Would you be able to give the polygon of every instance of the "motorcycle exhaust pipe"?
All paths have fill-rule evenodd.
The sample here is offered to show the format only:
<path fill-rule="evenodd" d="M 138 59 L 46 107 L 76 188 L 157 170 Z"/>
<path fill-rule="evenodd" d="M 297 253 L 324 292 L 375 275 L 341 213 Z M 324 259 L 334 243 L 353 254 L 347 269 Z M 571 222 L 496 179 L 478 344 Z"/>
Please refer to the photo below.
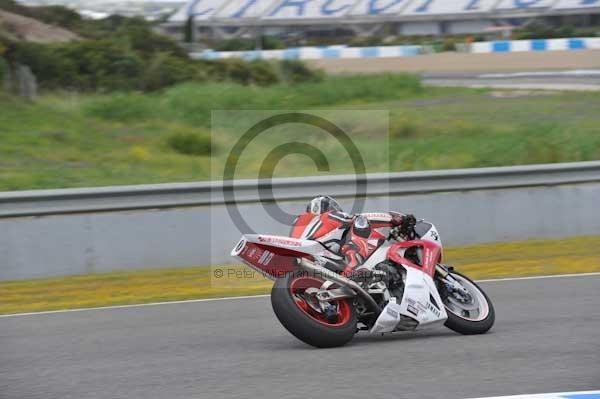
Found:
<path fill-rule="evenodd" d="M 364 299 L 369 308 L 374 311 L 377 317 L 381 313 L 381 309 L 374 299 L 357 283 L 343 276 L 305 259 L 301 258 L 298 263 L 300 268 L 304 271 L 310 273 L 314 276 L 318 276 L 336 283 L 352 290 L 360 297 Z"/>

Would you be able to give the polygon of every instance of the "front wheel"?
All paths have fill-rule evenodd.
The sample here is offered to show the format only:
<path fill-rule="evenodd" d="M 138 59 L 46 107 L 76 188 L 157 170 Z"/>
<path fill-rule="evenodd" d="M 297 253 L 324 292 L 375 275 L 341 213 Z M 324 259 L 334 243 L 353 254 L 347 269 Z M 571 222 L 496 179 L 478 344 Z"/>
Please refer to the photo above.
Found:
<path fill-rule="evenodd" d="M 443 294 L 442 297 L 448 317 L 444 325 L 453 330 L 464 335 L 483 334 L 490 330 L 494 323 L 495 319 L 495 313 L 491 301 L 484 291 L 475 283 L 467 277 L 459 273 L 453 271 L 449 274 L 459 285 L 461 288 L 457 289 L 448 285 L 444 282 L 441 282 Z"/>
<path fill-rule="evenodd" d="M 283 326 L 298 339 L 310 345 L 321 348 L 335 347 L 344 345 L 352 339 L 356 331 L 357 323 L 356 313 L 352 302 L 347 299 L 342 299 L 331 302 L 329 311 L 327 315 L 321 311 L 318 301 L 311 292 L 321 287 L 323 281 L 310 277 L 290 275 L 276 280 L 271 293 L 272 306 L 275 314 Z"/>

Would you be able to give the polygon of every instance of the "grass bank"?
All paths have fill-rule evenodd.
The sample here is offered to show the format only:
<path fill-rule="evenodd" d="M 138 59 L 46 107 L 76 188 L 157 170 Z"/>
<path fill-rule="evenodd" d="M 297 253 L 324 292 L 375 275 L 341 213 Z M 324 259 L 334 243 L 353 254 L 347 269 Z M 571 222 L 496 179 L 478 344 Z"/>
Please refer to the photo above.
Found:
<path fill-rule="evenodd" d="M 206 267 L 122 272 L 26 281 L 0 282 L 0 314 L 143 303 L 218 297 L 263 294 L 268 293 L 272 283 L 241 266 L 221 266 L 212 268 Z M 451 248 L 446 251 L 446 262 L 456 265 L 457 270 L 465 273 L 475 279 L 595 272 L 600 271 L 600 254 L 597 250 L 600 245 L 600 236 L 557 240 L 529 241 Z"/>
<path fill-rule="evenodd" d="M 64 93 L 46 94 L 33 103 L 0 95 L 0 191 L 205 180 L 218 178 L 230 148 L 243 132 L 235 126 L 211 128 L 211 110 L 346 109 L 357 115 L 345 130 L 361 152 L 369 172 L 418 170 L 507 165 L 600 159 L 600 93 L 551 93 L 478 90 L 422 87 L 418 79 L 410 75 L 368 75 L 363 76 L 331 76 L 320 82 L 265 87 L 243 86 L 230 83 L 185 84 L 154 94 L 83 95 Z M 346 157 L 335 140 L 318 132 L 307 132 L 297 125 L 285 130 L 261 136 L 260 144 L 248 149 L 248 157 L 235 177 L 256 177 L 265 155 L 283 140 L 300 140 L 322 149 L 330 160 Z M 275 167 L 276 176 L 318 175 L 313 161 L 306 156 L 292 155 L 281 160 Z M 385 110 L 390 116 L 389 129 L 372 126 L 381 122 L 362 118 L 359 110 Z M 209 144 L 180 140 L 174 149 L 172 135 L 180 136 L 193 135 L 214 144 L 211 152 Z M 329 173 L 349 173 L 348 163 L 333 161 Z M 179 150 L 187 145 L 200 149 L 189 154 Z"/>

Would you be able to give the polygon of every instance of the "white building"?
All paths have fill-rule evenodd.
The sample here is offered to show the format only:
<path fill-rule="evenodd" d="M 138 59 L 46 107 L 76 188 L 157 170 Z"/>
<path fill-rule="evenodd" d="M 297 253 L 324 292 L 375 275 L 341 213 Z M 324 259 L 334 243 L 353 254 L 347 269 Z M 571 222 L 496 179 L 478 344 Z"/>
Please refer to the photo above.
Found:
<path fill-rule="evenodd" d="M 600 0 L 190 0 L 162 26 L 166 32 L 181 39 L 189 18 L 193 18 L 195 37 L 224 37 L 253 36 L 259 34 L 298 34 L 305 35 L 316 32 L 332 32 L 339 30 L 365 36 L 377 33 L 384 24 L 396 34 L 407 35 L 436 35 L 490 32 L 499 27 L 516 26 L 534 18 L 554 19 L 576 25 L 584 25 L 600 21 Z"/>

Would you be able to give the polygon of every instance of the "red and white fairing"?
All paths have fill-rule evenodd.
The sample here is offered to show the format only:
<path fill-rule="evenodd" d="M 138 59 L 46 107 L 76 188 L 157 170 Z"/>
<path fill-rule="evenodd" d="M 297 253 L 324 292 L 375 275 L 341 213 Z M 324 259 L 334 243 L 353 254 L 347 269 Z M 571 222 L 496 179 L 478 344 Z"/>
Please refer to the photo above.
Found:
<path fill-rule="evenodd" d="M 249 234 L 245 234 L 231 253 L 232 257 L 236 258 L 268 278 L 275 279 L 296 270 L 296 258 L 305 258 L 311 260 L 321 257 L 330 257 L 335 255 L 325 249 L 318 241 L 271 235 Z M 342 258 L 337 257 L 338 260 Z"/>
<path fill-rule="evenodd" d="M 442 247 L 439 234 L 433 225 L 416 240 L 393 242 L 383 239 L 389 231 L 391 217 L 389 213 L 371 213 L 362 215 L 368 218 L 373 229 L 373 233 L 368 239 L 369 252 L 365 262 L 355 270 L 373 271 L 380 262 L 390 261 L 404 268 L 404 290 L 401 298 L 391 297 L 371 329 L 370 333 L 383 333 L 397 330 L 405 319 L 417 322 L 417 328 L 443 323 L 448 317 L 443 303 L 433 279 L 437 263 L 441 263 Z M 321 216 L 308 216 L 292 229 L 292 237 L 255 234 L 244 235 L 230 255 L 269 278 L 276 279 L 288 273 L 297 271 L 297 259 L 302 258 L 319 263 L 329 260 L 340 261 L 344 258 L 333 252 L 323 243 L 339 240 L 343 232 L 342 221 L 337 224 L 335 220 L 325 219 Z M 420 259 L 420 264 L 416 264 L 405 257 L 406 250 L 416 248 Z"/>

